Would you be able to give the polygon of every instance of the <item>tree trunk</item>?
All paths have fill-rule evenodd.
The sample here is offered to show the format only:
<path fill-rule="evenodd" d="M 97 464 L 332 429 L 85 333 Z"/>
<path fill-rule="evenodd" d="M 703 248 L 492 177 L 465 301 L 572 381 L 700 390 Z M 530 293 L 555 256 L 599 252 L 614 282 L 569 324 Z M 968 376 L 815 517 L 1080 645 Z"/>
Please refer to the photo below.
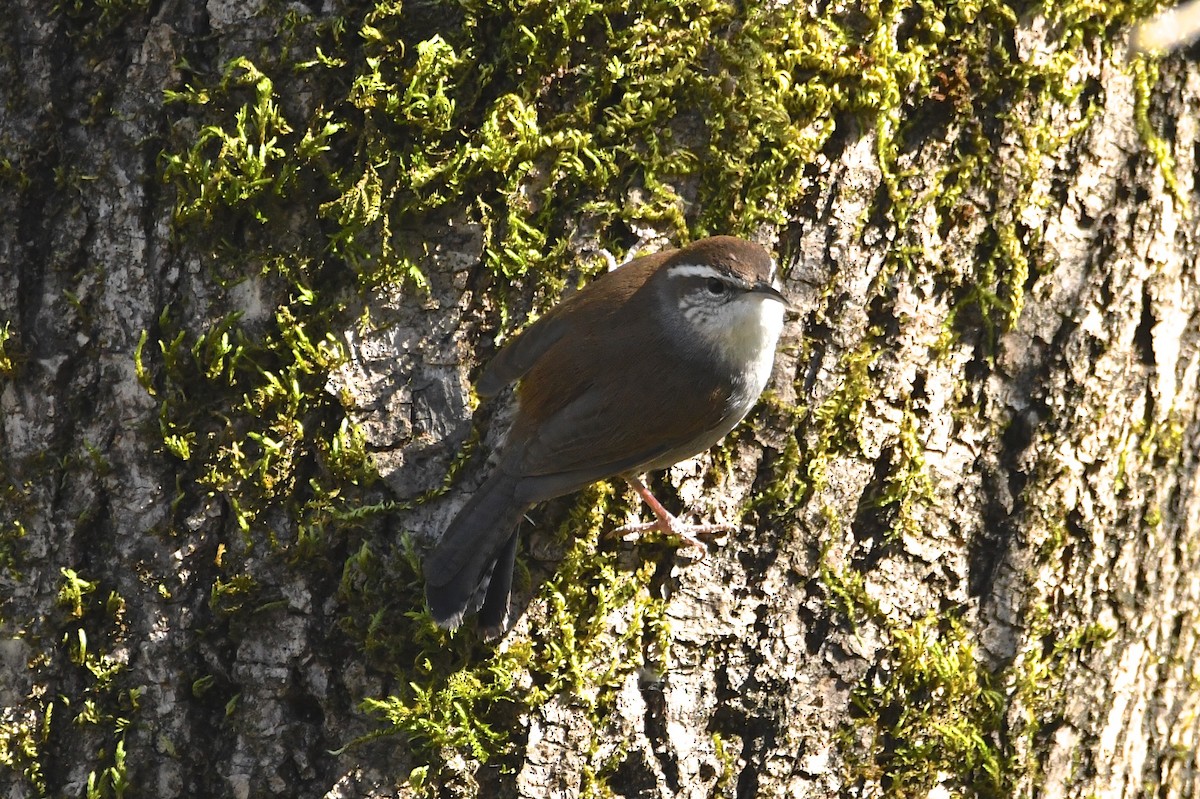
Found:
<path fill-rule="evenodd" d="M 44 4 L 14 0 L 0 24 L 0 410 L 0 792 L 7 796 L 737 796 L 1197 796 L 1200 723 L 1200 289 L 1197 285 L 1200 73 L 1182 57 L 1127 60 L 1123 40 L 1145 6 L 867 4 L 861 8 L 713 2 L 551 3 L 171 3 Z M 741 525 L 702 558 L 664 542 L 619 540 L 603 534 L 642 510 L 614 483 L 533 508 L 523 523 L 514 626 L 498 643 L 436 629 L 423 611 L 419 558 L 484 476 L 512 401 L 475 402 L 470 379 L 505 337 L 617 258 L 712 233 L 742 234 L 776 246 L 794 307 L 767 394 L 748 420 L 715 450 L 652 478 L 671 508 Z"/>

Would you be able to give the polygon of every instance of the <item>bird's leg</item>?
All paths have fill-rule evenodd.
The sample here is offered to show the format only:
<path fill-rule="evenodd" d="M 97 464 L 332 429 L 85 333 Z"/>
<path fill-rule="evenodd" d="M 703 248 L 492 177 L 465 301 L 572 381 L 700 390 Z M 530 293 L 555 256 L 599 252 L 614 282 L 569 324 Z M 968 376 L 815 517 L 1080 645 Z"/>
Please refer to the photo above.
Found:
<path fill-rule="evenodd" d="M 705 543 L 697 537 L 699 535 L 725 533 L 735 529 L 735 525 L 725 524 L 687 524 L 670 513 L 654 496 L 642 481 L 635 476 L 626 475 L 625 479 L 656 516 L 656 521 L 652 522 L 626 525 L 613 532 L 620 533 L 631 533 L 642 534 L 647 532 L 656 531 L 675 537 L 692 546 L 706 548 Z"/>

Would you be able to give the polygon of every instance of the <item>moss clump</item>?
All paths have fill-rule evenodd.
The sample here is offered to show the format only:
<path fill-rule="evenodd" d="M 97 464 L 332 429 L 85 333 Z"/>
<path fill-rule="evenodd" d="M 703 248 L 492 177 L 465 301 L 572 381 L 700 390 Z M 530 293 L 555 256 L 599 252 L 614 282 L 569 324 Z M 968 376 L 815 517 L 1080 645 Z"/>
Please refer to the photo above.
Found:
<path fill-rule="evenodd" d="M 122 797 L 130 786 L 125 759 L 125 734 L 136 718 L 142 689 L 128 684 L 126 602 L 115 590 L 104 591 L 99 580 L 87 580 L 74 569 L 62 568 L 54 616 L 45 626 L 61 632 L 60 645 L 27 664 L 37 683 L 40 675 L 55 674 L 53 693 L 38 692 L 21 713 L 8 708 L 0 718 L 0 765 L 22 775 L 31 795 L 48 796 L 50 789 L 63 765 L 50 759 L 58 754 L 50 744 L 69 735 L 73 743 L 68 754 L 74 761 L 94 764 L 87 783 L 88 797 Z"/>
<path fill-rule="evenodd" d="M 326 148 L 329 138 L 339 130 L 337 125 L 320 125 L 321 119 L 313 119 L 299 136 L 281 108 L 273 80 L 247 58 L 235 58 L 226 65 L 221 81 L 213 87 L 167 91 L 167 102 L 197 106 L 228 103 L 233 118 L 203 126 L 184 152 L 166 154 L 163 178 L 178 188 L 175 220 L 180 225 L 215 222 L 220 211 L 245 212 L 257 222 L 268 222 L 268 206 L 275 200 L 286 198 L 296 185 L 298 169 L 313 162 Z M 237 105 L 237 97 L 248 95 L 247 101 Z"/>
<path fill-rule="evenodd" d="M 1053 635 L 1046 606 L 1033 611 L 1026 645 L 1007 667 L 992 671 L 984 664 L 973 632 L 957 614 L 941 614 L 908 622 L 886 614 L 866 591 L 861 576 L 852 570 L 823 567 L 820 578 L 830 595 L 830 605 L 856 628 L 869 623 L 882 641 L 875 663 L 851 692 L 853 717 L 837 736 L 845 761 L 844 779 L 848 785 L 877 786 L 894 797 L 924 797 L 937 785 L 955 795 L 992 799 L 1011 796 L 1017 785 L 1036 783 L 1040 766 L 1034 744 L 1044 724 L 1052 720 L 1062 700 L 1062 683 L 1069 664 L 1115 636 L 1113 630 L 1099 623 L 1082 624 L 1066 635 Z"/>
<path fill-rule="evenodd" d="M 42 759 L 42 748 L 48 739 L 50 715 L 43 706 L 20 717 L 7 714 L 0 722 L 0 765 L 13 772 L 21 774 L 32 794 L 39 797 L 46 796 L 47 789 Z"/>
<path fill-rule="evenodd" d="M 25 526 L 19 519 L 4 522 L 4 527 L 0 529 L 0 571 L 12 578 L 21 579 L 21 565 L 20 546 L 27 533 Z"/>
<path fill-rule="evenodd" d="M 919 438 L 920 422 L 909 406 L 901 420 L 898 438 L 887 465 L 887 474 L 878 495 L 871 502 L 872 510 L 878 513 L 887 530 L 885 537 L 890 541 L 906 535 L 920 538 L 925 528 L 922 514 L 936 505 L 933 482 L 926 468 L 923 445 Z"/>
<path fill-rule="evenodd" d="M 882 352 L 874 340 L 877 331 L 854 351 L 844 356 L 839 370 L 844 376 L 838 388 L 813 413 L 813 444 L 808 454 L 806 465 L 807 477 L 815 493 L 824 486 L 828 460 L 838 454 L 861 452 L 858 436 L 861 428 L 862 413 L 876 388 L 870 377 L 870 369 Z"/>
<path fill-rule="evenodd" d="M 144 346 L 139 348 L 136 369 L 146 388 L 160 399 L 159 419 L 165 450 L 181 461 L 195 463 L 194 481 L 200 489 L 226 502 L 248 545 L 258 540 L 263 514 L 282 508 L 298 522 L 297 538 L 309 538 L 329 514 L 351 507 L 341 496 L 345 486 L 367 485 L 374 480 L 360 437 L 346 421 L 333 399 L 323 391 L 330 369 L 342 360 L 340 346 L 328 331 L 313 337 L 309 328 L 329 325 L 312 312 L 316 294 L 298 286 L 285 304 L 278 306 L 266 334 L 252 333 L 240 325 L 240 313 L 229 314 L 198 335 L 182 329 L 170 336 L 173 321 L 165 310 L 159 328 L 168 335 L 158 341 L 159 369 L 148 368 Z"/>
<path fill-rule="evenodd" d="M 954 617 L 940 619 L 929 617 L 908 626 L 893 626 L 887 630 L 889 642 L 877 664 L 851 694 L 851 702 L 857 712 L 854 723 L 862 748 L 849 748 L 850 782 L 867 781 L 877 784 L 894 797 L 925 796 L 937 784 L 949 789 L 952 794 L 996 798 L 1010 795 L 1011 765 L 1000 737 L 1006 700 L 991 675 L 979 663 L 970 632 Z"/>
<path fill-rule="evenodd" d="M 1044 729 L 1061 718 L 1068 676 L 1083 658 L 1113 638 L 1116 632 L 1105 624 L 1052 617 L 1048 604 L 1035 605 L 1025 616 L 1023 642 L 1010 662 L 992 668 L 979 651 L 978 639 L 959 608 L 911 621 L 895 611 L 886 611 L 868 590 L 864 576 L 851 565 L 834 568 L 824 553 L 819 576 L 832 610 L 844 618 L 854 631 L 869 629 L 879 644 L 874 664 L 850 694 L 857 714 L 839 735 L 848 783 L 882 787 L 891 797 L 925 796 L 937 785 L 953 794 L 971 797 L 1011 797 L 1021 786 L 1037 784 L 1045 748 L 1041 738 Z M 1070 534 L 1062 503 L 1052 503 L 1048 509 L 1028 508 L 1030 528 L 1049 532 L 1035 552 L 1040 565 L 1059 561 Z M 1057 478 L 1058 467 L 1039 463 L 1026 490 L 1037 496 L 1046 496 L 1046 489 L 1031 484 Z M 839 526 L 830 525 L 831 539 L 841 538 Z M 1153 509 L 1142 522 L 1154 523 Z"/>
<path fill-rule="evenodd" d="M 1153 158 L 1161 174 L 1165 185 L 1173 200 L 1181 209 L 1186 217 L 1191 216 L 1188 198 L 1180 186 L 1175 170 L 1175 162 L 1169 143 L 1154 130 L 1149 118 L 1150 93 L 1152 86 L 1158 80 L 1158 64 L 1143 57 L 1137 57 L 1132 63 L 1131 67 L 1134 75 L 1135 121 L 1139 135 Z"/>
<path fill-rule="evenodd" d="M 52 6 L 54 13 L 66 19 L 69 24 L 68 30 L 71 36 L 84 46 L 96 46 L 126 26 L 144 16 L 150 5 L 150 0 L 65 0 Z"/>
<path fill-rule="evenodd" d="M 11 323 L 5 322 L 0 328 L 0 379 L 14 379 L 17 372 L 17 360 L 13 350 L 11 327 Z"/>
<path fill-rule="evenodd" d="M 527 636 L 514 633 L 495 649 L 483 644 L 469 628 L 451 633 L 436 628 L 421 607 L 418 557 L 408 541 L 382 558 L 366 546 L 347 562 L 340 593 L 347 611 L 340 624 L 351 640 L 360 641 L 370 662 L 403 674 L 403 686 L 384 697 L 367 697 L 361 707 L 383 723 L 374 735 L 403 734 L 413 749 L 416 766 L 409 782 L 415 787 L 437 786 L 447 777 L 446 754 L 457 751 L 477 763 L 504 765 L 512 743 L 522 735 L 517 722 L 548 702 L 566 697 L 592 726 L 591 746 L 585 751 L 589 783 L 598 791 L 624 756 L 607 745 L 606 719 L 624 682 L 635 672 L 662 672 L 667 661 L 668 633 L 662 615 L 662 602 L 651 597 L 652 563 L 630 572 L 618 567 L 616 553 L 603 546 L 597 554 L 597 537 L 607 518 L 603 486 L 582 495 L 561 527 L 562 536 L 570 536 L 567 553 L 543 591 L 547 598 L 547 619 L 538 623 Z M 386 605 L 373 604 L 381 591 L 396 592 L 396 584 L 408 587 Z"/>
<path fill-rule="evenodd" d="M 403 689 L 386 697 L 364 699 L 362 708 L 389 725 L 379 732 L 402 732 L 425 761 L 417 775 L 422 781 L 431 775 L 437 776 L 439 767 L 428 762 L 437 759 L 441 751 L 457 751 L 482 763 L 490 762 L 503 752 L 509 740 L 509 733 L 498 725 L 489 724 L 489 719 L 500 713 L 497 705 L 511 705 L 514 685 L 524 663 L 522 657 L 490 657 L 485 668 L 465 667 L 449 671 L 438 669 L 433 660 L 424 659 L 408 674 L 410 681 Z"/>
<path fill-rule="evenodd" d="M 1020 715 L 1012 715 L 1013 723 L 1005 732 L 1011 750 L 1017 754 L 1021 768 L 1019 772 L 1029 784 L 1038 784 L 1046 751 L 1043 744 L 1044 730 L 1053 728 L 1062 720 L 1062 708 L 1068 700 L 1066 682 L 1069 673 L 1079 669 L 1079 664 L 1091 653 L 1116 637 L 1118 631 L 1099 622 L 1081 623 L 1073 627 L 1059 619 L 1052 621 L 1050 606 L 1043 603 L 1031 609 L 1027 623 L 1028 632 L 1024 645 L 1003 675 L 1003 687 L 1012 705 L 1023 710 Z"/>

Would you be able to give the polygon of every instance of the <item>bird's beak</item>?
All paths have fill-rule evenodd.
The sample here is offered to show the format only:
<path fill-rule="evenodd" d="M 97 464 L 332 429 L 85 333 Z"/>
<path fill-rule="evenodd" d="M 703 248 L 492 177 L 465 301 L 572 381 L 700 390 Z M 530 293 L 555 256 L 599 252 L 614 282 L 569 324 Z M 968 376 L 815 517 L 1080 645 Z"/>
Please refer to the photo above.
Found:
<path fill-rule="evenodd" d="M 782 303 L 787 310 L 793 310 L 792 305 L 776 285 L 766 281 L 760 281 L 752 286 L 751 291 L 757 293 L 764 294 Z"/>

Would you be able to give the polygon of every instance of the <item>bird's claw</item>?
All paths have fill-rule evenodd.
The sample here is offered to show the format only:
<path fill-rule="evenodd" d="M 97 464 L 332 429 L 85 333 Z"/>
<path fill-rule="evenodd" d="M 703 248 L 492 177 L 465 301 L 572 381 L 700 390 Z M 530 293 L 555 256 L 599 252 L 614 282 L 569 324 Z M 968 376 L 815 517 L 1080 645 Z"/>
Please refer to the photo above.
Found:
<path fill-rule="evenodd" d="M 621 536 L 623 541 L 633 541 L 649 537 L 649 534 L 657 533 L 698 549 L 703 553 L 707 551 L 708 544 L 699 536 L 717 536 L 724 539 L 736 526 L 728 524 L 689 524 L 673 516 L 669 516 L 665 519 L 657 519 L 651 522 L 635 523 L 625 525 L 614 530 L 613 534 Z"/>

